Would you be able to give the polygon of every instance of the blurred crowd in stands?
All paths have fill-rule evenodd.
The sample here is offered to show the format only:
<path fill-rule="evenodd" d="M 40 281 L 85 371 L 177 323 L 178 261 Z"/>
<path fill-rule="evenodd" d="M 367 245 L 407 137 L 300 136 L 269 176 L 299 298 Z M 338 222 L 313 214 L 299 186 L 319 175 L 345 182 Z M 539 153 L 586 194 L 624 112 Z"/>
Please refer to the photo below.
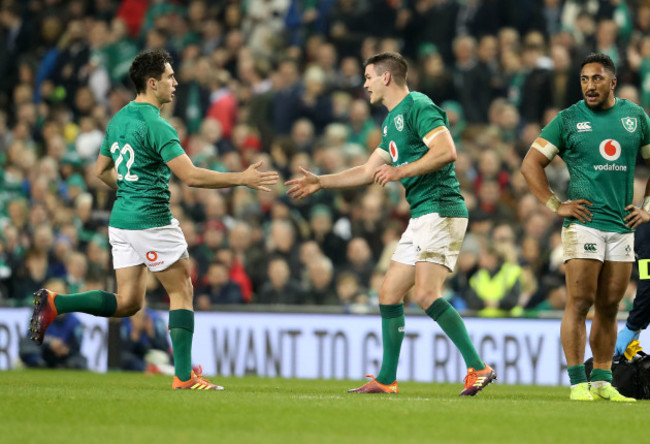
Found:
<path fill-rule="evenodd" d="M 446 295 L 456 307 L 489 315 L 528 314 L 564 308 L 565 291 L 559 230 L 561 221 L 530 194 L 518 167 L 542 127 L 562 109 L 581 99 L 579 72 L 581 58 L 593 51 L 608 53 L 619 67 L 617 95 L 650 107 L 650 2 L 639 0 L 143 0 L 0 0 L 0 305 L 29 304 L 31 293 L 55 278 L 66 293 L 105 288 L 112 274 L 106 224 L 115 195 L 94 176 L 94 164 L 108 119 L 134 97 L 127 71 L 134 56 L 144 48 L 164 47 L 172 54 L 179 84 L 174 102 L 163 109 L 163 114 L 177 130 L 183 147 L 196 165 L 221 171 L 240 171 L 259 159 L 288 181 L 301 167 L 324 174 L 363 163 L 381 140 L 380 126 L 387 110 L 369 105 L 363 87 L 363 59 L 380 51 L 399 51 L 410 60 L 409 88 L 425 93 L 447 112 L 458 153 L 456 170 L 470 214 L 469 231 Z M 270 194 L 247 189 L 207 190 L 188 188 L 172 177 L 171 209 L 188 239 L 197 309 L 208 310 L 219 304 L 324 304 L 361 312 L 377 304 L 377 292 L 394 247 L 409 218 L 408 206 L 399 183 L 337 192 L 322 191 L 305 200 L 291 201 L 280 183 Z M 547 169 L 552 188 L 563 198 L 569 174 L 558 157 Z M 163 288 L 151 276 L 147 299 L 151 305 L 168 301 Z M 648 171 L 638 169 L 636 204 L 640 203 Z M 628 309 L 636 289 L 633 281 L 620 309 Z"/>

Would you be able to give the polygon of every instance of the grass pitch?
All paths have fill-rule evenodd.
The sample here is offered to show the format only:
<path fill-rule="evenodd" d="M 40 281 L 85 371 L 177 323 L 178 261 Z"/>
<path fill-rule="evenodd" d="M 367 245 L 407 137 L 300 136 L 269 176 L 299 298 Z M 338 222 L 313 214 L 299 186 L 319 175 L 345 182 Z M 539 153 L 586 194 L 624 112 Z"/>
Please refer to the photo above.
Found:
<path fill-rule="evenodd" d="M 459 398 L 460 384 L 400 383 L 400 395 L 367 395 L 346 393 L 347 389 L 361 385 L 364 381 L 337 381 L 248 378 L 210 378 L 226 387 L 225 392 L 172 391 L 170 377 L 125 373 L 96 374 L 87 372 L 52 371 L 0 371 L 0 443 L 204 443 L 337 443 L 490 443 L 535 443 L 618 442 L 626 436 L 639 436 L 650 413 L 650 402 L 618 404 L 604 402 L 584 403 L 569 402 L 567 387 L 512 386 L 492 384 L 474 398 Z"/>

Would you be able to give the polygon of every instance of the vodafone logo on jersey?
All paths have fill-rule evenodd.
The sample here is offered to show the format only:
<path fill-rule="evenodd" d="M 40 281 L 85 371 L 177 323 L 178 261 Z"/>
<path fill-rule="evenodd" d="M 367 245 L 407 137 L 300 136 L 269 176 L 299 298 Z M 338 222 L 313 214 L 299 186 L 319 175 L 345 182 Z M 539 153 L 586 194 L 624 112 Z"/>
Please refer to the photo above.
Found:
<path fill-rule="evenodd" d="M 604 139 L 599 146 L 599 151 L 602 157 L 608 161 L 613 162 L 620 158 L 622 150 L 619 142 L 613 139 Z M 613 163 L 608 164 L 594 165 L 594 170 L 599 171 L 627 171 L 627 166 Z"/>
<path fill-rule="evenodd" d="M 620 157 L 621 153 L 621 146 L 619 142 L 613 139 L 605 139 L 600 143 L 599 148 L 600 153 L 602 157 L 609 161 L 615 161 Z"/>
<path fill-rule="evenodd" d="M 392 159 L 393 163 L 394 163 L 398 160 L 399 152 L 398 154 L 398 149 L 396 144 L 394 141 L 390 141 L 389 146 L 389 153 Z"/>

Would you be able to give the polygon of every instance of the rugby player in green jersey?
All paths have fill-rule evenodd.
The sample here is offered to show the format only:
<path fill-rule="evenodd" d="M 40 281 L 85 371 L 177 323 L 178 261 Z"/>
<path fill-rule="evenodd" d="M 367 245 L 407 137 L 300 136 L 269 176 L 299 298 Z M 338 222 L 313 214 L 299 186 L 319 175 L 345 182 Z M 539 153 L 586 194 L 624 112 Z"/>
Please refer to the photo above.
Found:
<path fill-rule="evenodd" d="M 647 186 L 642 207 L 632 206 L 634 174 L 638 152 L 647 161 L 650 157 L 650 121 L 642 108 L 627 100 L 616 98 L 613 92 L 617 82 L 614 62 L 605 54 L 590 54 L 582 63 L 580 79 L 584 100 L 562 111 L 544 128 L 524 159 L 521 170 L 533 194 L 550 209 L 564 218 L 562 234 L 568 298 L 561 325 L 561 339 L 567 363 L 571 388 L 570 399 L 583 401 L 602 400 L 631 402 L 635 399 L 623 397 L 611 384 L 612 376 L 611 367 L 617 332 L 616 318 L 618 307 L 630 279 L 634 256 L 634 228 L 650 220 L 650 181 Z M 544 169 L 557 154 L 563 159 L 570 173 L 568 200 L 562 203 L 551 189 Z M 589 339 L 593 360 L 593 370 L 588 384 L 583 361 L 586 342 L 586 316 L 593 305 L 595 309 Z"/>
<path fill-rule="evenodd" d="M 269 191 L 268 187 L 278 182 L 277 172 L 260 172 L 261 161 L 242 172 L 222 173 L 195 167 L 182 148 L 176 130 L 159 115 L 163 105 L 172 101 L 177 85 L 169 54 L 160 48 L 142 52 L 134 60 L 130 68 L 130 76 L 136 88 L 137 97 L 117 113 L 109 122 L 96 165 L 97 176 L 117 193 L 109 224 L 109 235 L 117 283 L 117 294 L 98 290 L 66 295 L 42 289 L 35 293 L 35 306 L 30 328 L 32 340 L 41 344 L 47 328 L 59 313 L 82 312 L 105 317 L 128 317 L 140 310 L 144 302 L 148 270 L 152 271 L 167 291 L 170 299 L 169 328 L 173 349 L 175 372 L 172 389 L 222 390 L 222 387 L 210 383 L 192 370 L 191 349 L 194 325 L 193 298 L 187 243 L 176 219 L 172 217 L 169 205 L 170 192 L 168 186 L 171 171 L 188 186 L 204 188 L 222 188 L 242 185 L 258 190 Z"/>
<path fill-rule="evenodd" d="M 454 269 L 468 223 L 468 214 L 454 170 L 454 162 L 457 156 L 454 143 L 449 133 L 447 115 L 426 96 L 417 92 L 410 92 L 406 83 L 408 66 L 403 57 L 396 53 L 382 53 L 365 60 L 365 86 L 372 104 L 384 104 L 389 112 L 382 126 L 383 136 L 381 144 L 371 155 L 365 164 L 338 173 L 318 176 L 301 168 L 302 177 L 285 182 L 291 186 L 287 193 L 294 198 L 301 199 L 321 189 L 345 188 L 377 183 L 383 186 L 392 181 L 400 181 L 405 188 L 412 217 L 399 242 L 379 292 L 380 311 L 382 319 L 383 363 L 378 376 L 359 388 L 349 391 L 360 393 L 398 393 L 396 373 L 405 324 L 403 302 L 406 293 L 414 286 L 415 301 L 442 329 L 459 349 L 469 369 L 461 395 L 474 395 L 496 378 L 495 372 L 481 360 L 470 339 L 464 323 L 458 313 L 442 296 L 443 283 L 448 274 Z"/>

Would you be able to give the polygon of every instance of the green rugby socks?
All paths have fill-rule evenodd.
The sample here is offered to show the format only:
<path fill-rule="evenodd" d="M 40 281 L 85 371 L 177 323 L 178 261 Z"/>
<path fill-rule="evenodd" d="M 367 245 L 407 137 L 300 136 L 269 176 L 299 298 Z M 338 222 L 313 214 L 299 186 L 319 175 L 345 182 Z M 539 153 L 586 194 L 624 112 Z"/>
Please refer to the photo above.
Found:
<path fill-rule="evenodd" d="M 173 351 L 175 370 L 175 375 L 182 381 L 188 381 L 191 376 L 192 366 L 191 359 L 192 343 L 194 327 L 194 312 L 189 310 L 180 309 L 169 311 L 169 328 Z"/>
<path fill-rule="evenodd" d="M 81 312 L 103 317 L 111 317 L 115 312 L 117 308 L 117 300 L 115 294 L 100 290 L 94 290 L 81 293 L 77 293 L 65 295 L 59 294 L 54 298 L 54 304 L 59 314 L 74 312 Z"/>
<path fill-rule="evenodd" d="M 568 373 L 570 380 L 570 385 L 573 386 L 581 383 L 585 383 L 589 381 L 587 381 L 586 373 L 584 364 L 578 364 L 580 365 L 571 366 L 567 368 Z M 593 371 L 592 374 L 593 376 Z"/>
<path fill-rule="evenodd" d="M 591 372 L 590 378 L 592 387 L 599 387 L 607 383 L 612 384 L 612 371 L 610 370 L 600 369 L 594 368 Z"/>
<path fill-rule="evenodd" d="M 462 319 L 456 310 L 444 298 L 438 298 L 430 307 L 425 310 L 426 314 L 439 324 L 442 329 L 459 350 L 464 360 L 467 367 L 477 370 L 481 370 L 485 369 L 485 365 L 479 356 L 469 337 L 466 327 Z"/>
<path fill-rule="evenodd" d="M 389 385 L 395 382 L 401 346 L 404 336 L 405 317 L 404 312 L 403 303 L 391 305 L 379 305 L 382 321 L 382 329 L 383 357 L 381 370 L 376 380 L 382 384 Z"/>

